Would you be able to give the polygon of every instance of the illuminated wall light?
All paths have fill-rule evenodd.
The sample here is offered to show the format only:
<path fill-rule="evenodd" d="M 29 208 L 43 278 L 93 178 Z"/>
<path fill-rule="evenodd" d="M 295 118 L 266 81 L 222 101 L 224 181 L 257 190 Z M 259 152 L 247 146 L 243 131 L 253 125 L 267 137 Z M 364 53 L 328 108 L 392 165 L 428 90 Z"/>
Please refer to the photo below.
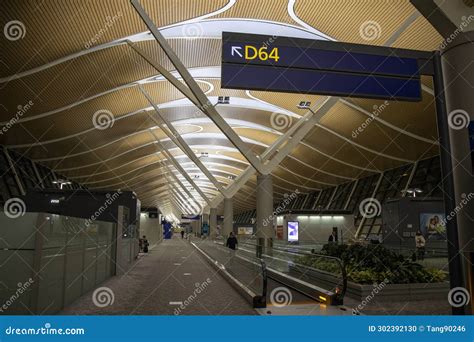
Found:
<path fill-rule="evenodd" d="M 344 219 L 344 216 L 339 216 L 341 215 L 337 216 L 333 216 L 333 218 L 337 220 L 341 220 Z"/>
<path fill-rule="evenodd" d="M 327 220 L 332 218 L 332 216 L 322 216 L 322 219 Z"/>

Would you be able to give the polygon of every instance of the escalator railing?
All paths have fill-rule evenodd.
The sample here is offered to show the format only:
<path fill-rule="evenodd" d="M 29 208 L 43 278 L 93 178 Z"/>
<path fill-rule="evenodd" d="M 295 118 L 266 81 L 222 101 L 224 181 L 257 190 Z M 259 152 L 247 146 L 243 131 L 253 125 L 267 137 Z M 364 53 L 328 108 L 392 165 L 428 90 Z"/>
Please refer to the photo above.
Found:
<path fill-rule="evenodd" d="M 342 261 L 338 258 L 320 254 L 310 253 L 294 250 L 289 251 L 287 248 L 274 247 L 268 248 L 261 253 L 261 257 L 266 263 L 269 277 L 296 289 L 317 300 L 324 303 L 334 305 L 339 305 L 343 303 L 343 299 L 347 288 L 347 278 L 346 269 Z M 239 249 L 245 256 L 256 255 L 260 255 L 259 250 L 260 246 L 252 241 L 242 241 Z"/>
<path fill-rule="evenodd" d="M 266 307 L 267 278 L 266 265 L 265 261 L 240 250 L 233 250 L 225 247 L 220 243 L 208 240 L 192 240 L 191 243 L 213 263 L 215 267 L 219 269 L 243 295 L 250 300 L 254 307 Z"/>

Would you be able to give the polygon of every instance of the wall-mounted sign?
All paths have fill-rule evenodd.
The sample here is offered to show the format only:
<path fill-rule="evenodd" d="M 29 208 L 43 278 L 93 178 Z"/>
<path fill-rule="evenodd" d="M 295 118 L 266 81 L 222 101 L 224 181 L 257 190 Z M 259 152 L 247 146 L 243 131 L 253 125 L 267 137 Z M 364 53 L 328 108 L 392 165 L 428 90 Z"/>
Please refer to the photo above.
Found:
<path fill-rule="evenodd" d="M 288 229 L 287 230 L 288 241 L 291 242 L 298 241 L 299 235 L 299 222 L 297 221 L 288 221 L 287 226 Z"/>
<path fill-rule="evenodd" d="M 199 220 L 201 216 L 199 215 L 188 215 L 182 214 L 181 217 L 182 220 Z"/>
<path fill-rule="evenodd" d="M 361 52 L 361 45 L 306 39 L 223 32 L 221 80 L 223 88 L 317 94 L 339 96 L 377 98 L 416 101 L 421 100 L 421 85 L 418 60 L 395 54 L 398 49 L 386 50 L 377 50 L 372 48 L 373 53 Z"/>
<path fill-rule="evenodd" d="M 237 229 L 238 235 L 252 235 L 253 233 L 253 227 L 238 227 Z"/>

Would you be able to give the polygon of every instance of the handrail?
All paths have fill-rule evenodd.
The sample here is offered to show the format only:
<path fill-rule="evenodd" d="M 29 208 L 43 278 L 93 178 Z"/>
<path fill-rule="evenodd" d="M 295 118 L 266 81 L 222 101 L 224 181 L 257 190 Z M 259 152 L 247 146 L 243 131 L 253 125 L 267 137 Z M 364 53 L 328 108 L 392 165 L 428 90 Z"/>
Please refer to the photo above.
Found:
<path fill-rule="evenodd" d="M 205 246 L 213 248 L 204 251 L 205 247 L 201 247 L 192 242 L 190 243 L 210 260 L 212 260 L 212 264 L 217 266 L 221 271 L 231 275 L 226 277 L 229 280 L 234 283 L 238 283 L 241 288 L 245 288 L 245 295 L 251 294 L 249 299 L 252 301 L 254 308 L 261 308 L 266 307 L 266 299 L 268 283 L 267 270 L 266 264 L 264 260 L 256 258 L 253 260 L 242 255 L 234 254 L 232 250 L 223 246 L 223 242 L 213 241 L 211 245 L 208 240 Z M 245 262 L 246 264 L 250 264 L 261 277 L 262 281 L 261 288 L 258 286 L 252 287 L 242 281 L 238 273 L 236 273 L 232 266 L 225 265 L 219 260 L 219 254 L 214 255 L 208 254 L 211 250 L 219 250 L 223 252 L 227 255 L 231 254 L 230 258 L 237 258 Z"/>
<path fill-rule="evenodd" d="M 262 270 L 262 280 L 263 285 L 262 292 L 262 297 L 266 299 L 268 283 L 267 272 L 266 264 L 264 260 L 262 259 L 260 259 Z"/>
<path fill-rule="evenodd" d="M 344 263 L 342 259 L 332 256 L 322 254 L 314 253 L 301 253 L 297 251 L 292 251 L 290 252 L 284 249 L 277 247 L 272 247 L 273 250 L 276 250 L 284 253 L 296 255 L 307 256 L 318 257 L 335 261 L 339 266 L 341 270 L 342 284 L 340 283 L 337 284 L 335 294 L 337 299 L 342 301 L 344 297 L 347 290 L 347 282 L 348 284 L 347 275 L 347 271 Z M 242 244 L 250 246 L 258 247 L 259 245 L 247 242 L 245 242 Z M 266 254 L 262 254 L 262 256 L 273 257 L 270 255 Z M 339 285 L 342 285 L 342 289 L 339 289 Z M 305 265 L 301 265 L 309 268 L 311 268 Z M 325 271 L 324 271 L 326 273 L 330 273 Z"/>

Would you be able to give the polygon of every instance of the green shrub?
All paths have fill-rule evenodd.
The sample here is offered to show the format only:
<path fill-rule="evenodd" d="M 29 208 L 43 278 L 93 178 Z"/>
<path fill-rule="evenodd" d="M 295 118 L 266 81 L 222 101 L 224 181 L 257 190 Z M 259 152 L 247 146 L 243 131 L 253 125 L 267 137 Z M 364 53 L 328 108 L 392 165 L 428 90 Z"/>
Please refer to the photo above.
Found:
<path fill-rule="evenodd" d="M 426 269 L 421 265 L 406 258 L 399 254 L 388 249 L 381 245 L 360 245 L 362 244 L 346 245 L 328 244 L 322 247 L 322 254 L 340 258 L 343 262 L 346 268 L 348 280 L 361 284 L 371 284 L 385 282 L 396 284 L 421 283 L 431 283 L 444 281 L 446 276 L 443 271 L 435 269 Z M 340 269 L 337 263 L 324 258 L 313 255 L 306 255 L 295 258 L 296 263 L 312 267 L 319 270 L 336 274 L 340 274 Z"/>

